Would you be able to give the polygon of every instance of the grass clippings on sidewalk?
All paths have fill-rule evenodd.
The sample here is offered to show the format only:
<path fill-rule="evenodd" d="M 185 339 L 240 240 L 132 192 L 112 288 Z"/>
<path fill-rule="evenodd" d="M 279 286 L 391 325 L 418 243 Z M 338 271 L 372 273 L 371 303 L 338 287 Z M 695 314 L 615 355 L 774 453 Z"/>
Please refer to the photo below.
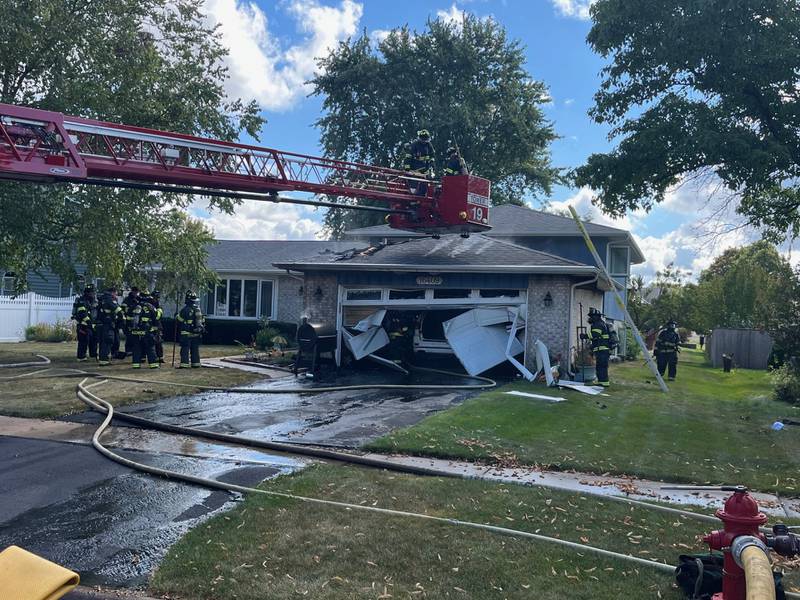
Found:
<path fill-rule="evenodd" d="M 556 599 L 680 598 L 670 576 L 644 566 L 574 552 L 554 545 L 415 519 L 374 514 L 271 497 L 251 495 L 237 508 L 191 531 L 171 549 L 151 582 L 151 593 L 187 598 L 224 600 L 303 597 L 331 600 L 363 598 Z M 709 530 L 709 523 L 595 497 L 547 489 L 469 480 L 422 477 L 342 466 L 322 465 L 266 483 L 262 487 L 308 496 L 462 519 L 547 535 L 672 564 L 680 553 L 704 551 L 696 536 Z"/>
<path fill-rule="evenodd" d="M 797 416 L 799 409 L 772 399 L 768 372 L 740 370 L 728 374 L 705 365 L 699 352 L 684 349 L 678 369 L 678 380 L 669 383 L 671 392 L 662 394 L 648 369 L 636 362 L 612 366 L 609 396 L 590 396 L 566 390 L 546 390 L 542 385 L 519 382 L 483 394 L 449 410 L 436 414 L 412 427 L 392 433 L 368 445 L 370 450 L 494 462 L 510 459 L 556 469 L 632 475 L 659 480 L 692 483 L 741 483 L 760 490 L 800 495 L 800 429 L 788 427 L 776 433 L 769 426 L 780 417 Z M 503 394 L 510 389 L 564 396 L 568 402 L 550 403 Z"/>
<path fill-rule="evenodd" d="M 154 380 L 220 386 L 237 386 L 253 382 L 264 376 L 234 369 L 175 369 L 170 366 L 171 354 L 171 344 L 165 347 L 165 359 L 169 362 L 158 369 L 149 369 L 145 366 L 138 370 L 131 369 L 130 358 L 116 362 L 110 367 L 98 368 L 94 361 L 76 362 L 76 343 L 57 343 L 23 342 L 21 343 L 0 343 L 0 364 L 37 360 L 35 354 L 44 355 L 51 359 L 52 364 L 22 369 L 0 368 L 0 377 L 15 376 L 41 368 L 74 368 L 112 375 Z M 43 379 L 25 377 L 11 380 L 0 380 L 0 415 L 20 417 L 46 418 L 64 415 L 85 410 L 86 406 L 76 398 L 75 387 L 79 379 L 73 378 L 55 378 Z M 102 397 L 116 406 L 192 392 L 191 388 L 115 381 L 110 381 L 103 386 Z M 242 351 L 235 346 L 205 346 L 200 350 L 203 357 L 234 355 Z"/>

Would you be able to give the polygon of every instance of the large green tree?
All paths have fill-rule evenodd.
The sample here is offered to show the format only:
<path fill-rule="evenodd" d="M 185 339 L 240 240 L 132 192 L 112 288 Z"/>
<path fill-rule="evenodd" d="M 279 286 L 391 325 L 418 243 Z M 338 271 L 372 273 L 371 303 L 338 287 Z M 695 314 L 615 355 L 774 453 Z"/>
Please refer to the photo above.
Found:
<path fill-rule="evenodd" d="M 692 300 L 692 312 L 700 330 L 708 330 L 718 327 L 740 327 L 764 329 L 776 333 L 784 329 L 787 323 L 798 317 L 797 305 L 800 300 L 800 281 L 787 260 L 779 254 L 773 246 L 764 240 L 747 246 L 728 250 L 721 255 L 705 270 L 701 273 Z"/>
<path fill-rule="evenodd" d="M 402 144 L 413 139 L 418 129 L 425 128 L 431 132 L 440 168 L 448 145 L 457 143 L 472 172 L 491 180 L 493 203 L 521 203 L 525 195 L 547 194 L 559 173 L 551 166 L 549 146 L 556 136 L 540 107 L 550 99 L 543 83 L 533 80 L 526 69 L 523 49 L 517 41 L 509 40 L 503 27 L 494 20 L 465 16 L 462 22 L 429 21 L 426 30 L 418 33 L 405 27 L 395 29 L 376 46 L 366 34 L 341 44 L 319 62 L 320 74 L 313 79 L 314 94 L 324 97 L 325 115 L 317 121 L 327 157 L 400 167 Z M 330 210 L 324 219 L 327 230 L 336 237 L 347 227 L 375 224 L 377 217 L 367 212 Z"/>
<path fill-rule="evenodd" d="M 593 25 L 587 40 L 593 49 L 610 62 L 602 71 L 603 79 L 590 114 L 597 122 L 611 125 L 616 147 L 609 152 L 590 155 L 587 164 L 575 170 L 576 183 L 596 189 L 605 212 L 620 216 L 630 209 L 648 208 L 663 200 L 667 190 L 688 175 L 706 172 L 716 175 L 739 201 L 738 211 L 773 239 L 800 235 L 800 187 L 800 4 L 795 0 L 753 0 L 734 2 L 727 0 L 596 0 L 591 9 Z"/>
<path fill-rule="evenodd" d="M 0 0 L 0 102 L 19 104 L 110 121 L 234 140 L 243 129 L 255 136 L 262 125 L 256 104 L 228 98 L 223 87 L 227 74 L 222 61 L 226 52 L 216 31 L 205 23 L 201 0 Z M 212 239 L 208 230 L 182 212 L 192 199 L 184 196 L 72 186 L 51 187 L 0 181 L 0 267 L 18 274 L 21 287 L 28 272 L 48 267 L 67 279 L 75 279 L 75 263 L 85 264 L 91 274 L 111 280 L 135 282 L 152 264 L 161 264 L 175 281 L 191 275 L 199 282 L 211 275 L 204 269 L 205 245 Z M 224 210 L 232 211 L 233 203 L 222 200 L 213 203 Z"/>

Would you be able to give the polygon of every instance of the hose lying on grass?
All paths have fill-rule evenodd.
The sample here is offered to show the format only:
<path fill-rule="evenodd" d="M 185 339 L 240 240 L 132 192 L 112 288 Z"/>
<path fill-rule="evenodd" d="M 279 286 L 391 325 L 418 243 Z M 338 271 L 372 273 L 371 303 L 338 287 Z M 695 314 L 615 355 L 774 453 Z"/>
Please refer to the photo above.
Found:
<path fill-rule="evenodd" d="M 603 557 L 625 561 L 656 569 L 664 573 L 674 574 L 674 567 L 666 564 L 552 537 L 503 527 L 417 513 L 315 498 L 231 484 L 142 464 L 120 456 L 102 445 L 100 439 L 114 417 L 121 417 L 121 413 L 115 413 L 112 405 L 87 389 L 107 382 L 102 380 L 86 385 L 88 378 L 84 378 L 77 386 L 77 396 L 91 408 L 106 415 L 103 421 L 93 435 L 92 444 L 100 452 L 109 459 L 142 472 L 209 488 L 241 493 L 253 493 L 284 498 L 306 503 L 329 506 L 350 510 L 360 510 L 389 516 L 419 519 L 453 526 L 483 530 L 502 535 L 554 544 Z M 605 497 L 660 510 L 666 510 L 705 520 L 717 521 L 714 517 L 617 497 Z M 408 466 L 370 459 L 370 466 L 379 466 L 381 462 L 388 469 L 399 470 Z M 304 447 L 303 450 L 313 451 L 321 456 L 333 454 L 350 458 L 367 458 Z M 167 426 L 205 436 L 211 432 L 175 426 Z M 408 467 L 412 472 L 423 471 L 427 474 L 434 474 L 432 469 Z M 800 593 L 785 592 L 786 597 L 795 600 L 800 599 Z M 145 421 L 149 420 L 125 414 L 126 419 Z M 455 476 L 451 473 L 435 471 L 436 475 Z M 299 447 L 291 446 L 292 451 L 296 452 Z M 241 444 L 244 438 L 238 438 L 237 442 Z M 237 437 L 213 434 L 229 438 Z M 271 441 L 264 444 L 276 444 Z"/>
<path fill-rule="evenodd" d="M 121 456 L 108 449 L 100 442 L 100 438 L 108 427 L 115 415 L 113 406 L 109 403 L 91 392 L 87 389 L 105 382 L 101 380 L 86 387 L 86 378 L 78 386 L 78 397 L 91 408 L 106 415 L 103 421 L 93 435 L 92 444 L 98 451 L 111 460 L 139 471 L 167 478 L 171 480 L 182 481 L 210 488 L 242 493 L 252 493 L 284 498 L 312 504 L 331 506 L 348 510 L 357 510 L 398 517 L 421 519 L 454 526 L 484 530 L 503 535 L 534 540 L 560 545 L 582 552 L 586 552 L 609 558 L 625 560 L 643 566 L 651 567 L 666 573 L 674 573 L 674 567 L 666 564 L 547 536 L 497 526 L 417 513 L 315 498 L 231 484 L 210 479 L 181 473 L 136 462 Z"/>
<path fill-rule="evenodd" d="M 25 368 L 30 367 L 41 366 L 51 364 L 51 362 L 49 358 L 43 355 L 35 355 L 39 358 L 43 360 L 39 361 L 30 361 L 18 363 L 14 363 L 0 364 L 0 368 Z"/>
<path fill-rule="evenodd" d="M 281 387 L 261 388 L 237 388 L 145 379 L 113 375 L 70 368 L 54 368 L 0 378 L 0 380 L 8 380 L 26 377 L 37 378 L 87 377 L 118 381 L 189 388 L 207 391 L 216 391 L 241 394 L 311 394 L 341 391 L 349 391 L 379 389 L 434 391 L 439 390 L 477 390 L 490 389 L 497 386 L 496 381 L 486 377 L 471 375 L 464 375 L 442 370 L 418 367 L 413 368 L 418 371 L 443 374 L 464 379 L 470 379 L 480 382 L 472 384 L 359 384 L 339 386 L 286 388 Z M 46 375 L 45 372 L 55 372 Z"/>

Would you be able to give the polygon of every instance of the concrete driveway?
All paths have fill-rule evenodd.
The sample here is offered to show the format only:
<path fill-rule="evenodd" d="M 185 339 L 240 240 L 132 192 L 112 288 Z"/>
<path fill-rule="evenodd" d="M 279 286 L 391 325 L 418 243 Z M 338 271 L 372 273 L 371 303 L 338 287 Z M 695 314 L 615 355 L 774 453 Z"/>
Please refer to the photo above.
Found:
<path fill-rule="evenodd" d="M 94 413 L 82 413 L 57 422 L 0 418 L 0 548 L 13 543 L 79 572 L 85 585 L 142 586 L 168 549 L 185 531 L 231 505 L 232 495 L 150 477 L 129 470 L 102 457 L 88 444 L 99 417 Z M 247 395 L 224 393 L 187 395 L 125 407 L 125 411 L 162 421 L 259 438 L 338 446 L 357 446 L 401 426 L 407 426 L 463 400 L 470 392 L 368 390 L 306 395 L 291 393 Z M 302 467 L 305 462 L 289 457 L 121 426 L 113 429 L 103 441 L 131 459 L 163 467 L 252 486 L 267 478 Z M 257 383 L 253 386 L 296 387 L 297 381 L 290 379 Z M 351 382 L 364 382 L 364 376 L 355 376 Z M 386 381 L 382 374 L 366 375 Z M 102 386 L 93 390 L 102 396 Z"/>

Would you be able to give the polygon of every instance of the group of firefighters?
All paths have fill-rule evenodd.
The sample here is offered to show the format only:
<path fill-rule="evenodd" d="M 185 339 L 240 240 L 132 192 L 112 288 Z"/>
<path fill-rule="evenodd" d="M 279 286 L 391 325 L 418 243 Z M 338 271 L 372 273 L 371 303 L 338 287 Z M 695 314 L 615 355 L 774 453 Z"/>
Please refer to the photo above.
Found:
<path fill-rule="evenodd" d="M 431 136 L 429 130 L 424 129 L 417 131 L 417 139 L 412 142 L 404 144 L 402 156 L 402 170 L 415 174 L 419 179 L 409 180 L 409 187 L 418 195 L 426 195 L 428 187 L 427 179 L 432 179 L 435 171 L 435 151 L 431 141 Z M 454 145 L 447 149 L 447 159 L 443 172 L 445 176 L 452 175 L 465 175 L 469 173 L 465 162 L 461 156 L 458 147 Z"/>
<path fill-rule="evenodd" d="M 160 293 L 132 287 L 123 301 L 118 303 L 117 287 L 110 286 L 98 295 L 94 285 L 85 286 L 82 294 L 73 303 L 72 318 L 77 323 L 77 360 L 83 362 L 91 358 L 97 360 L 98 366 L 109 366 L 113 359 L 123 359 L 128 356 L 132 356 L 132 368 L 140 369 L 145 359 L 150 369 L 158 368 L 164 362 L 162 310 L 160 303 Z M 200 367 L 200 342 L 205 326 L 204 317 L 198 303 L 198 296 L 189 290 L 185 295 L 185 304 L 175 316 L 180 345 L 180 368 Z M 124 350 L 120 349 L 122 336 L 124 336 Z"/>
<path fill-rule="evenodd" d="M 588 316 L 589 327 L 589 333 L 582 333 L 580 338 L 591 342 L 591 348 L 594 356 L 597 382 L 600 386 L 606 387 L 610 385 L 608 370 L 610 353 L 618 344 L 616 332 L 604 319 L 600 311 L 595 308 L 590 308 Z M 659 332 L 656 338 L 654 350 L 658 371 L 662 377 L 667 372 L 669 381 L 674 381 L 677 374 L 678 353 L 680 352 L 680 339 L 677 329 L 677 322 L 671 319 Z"/>

